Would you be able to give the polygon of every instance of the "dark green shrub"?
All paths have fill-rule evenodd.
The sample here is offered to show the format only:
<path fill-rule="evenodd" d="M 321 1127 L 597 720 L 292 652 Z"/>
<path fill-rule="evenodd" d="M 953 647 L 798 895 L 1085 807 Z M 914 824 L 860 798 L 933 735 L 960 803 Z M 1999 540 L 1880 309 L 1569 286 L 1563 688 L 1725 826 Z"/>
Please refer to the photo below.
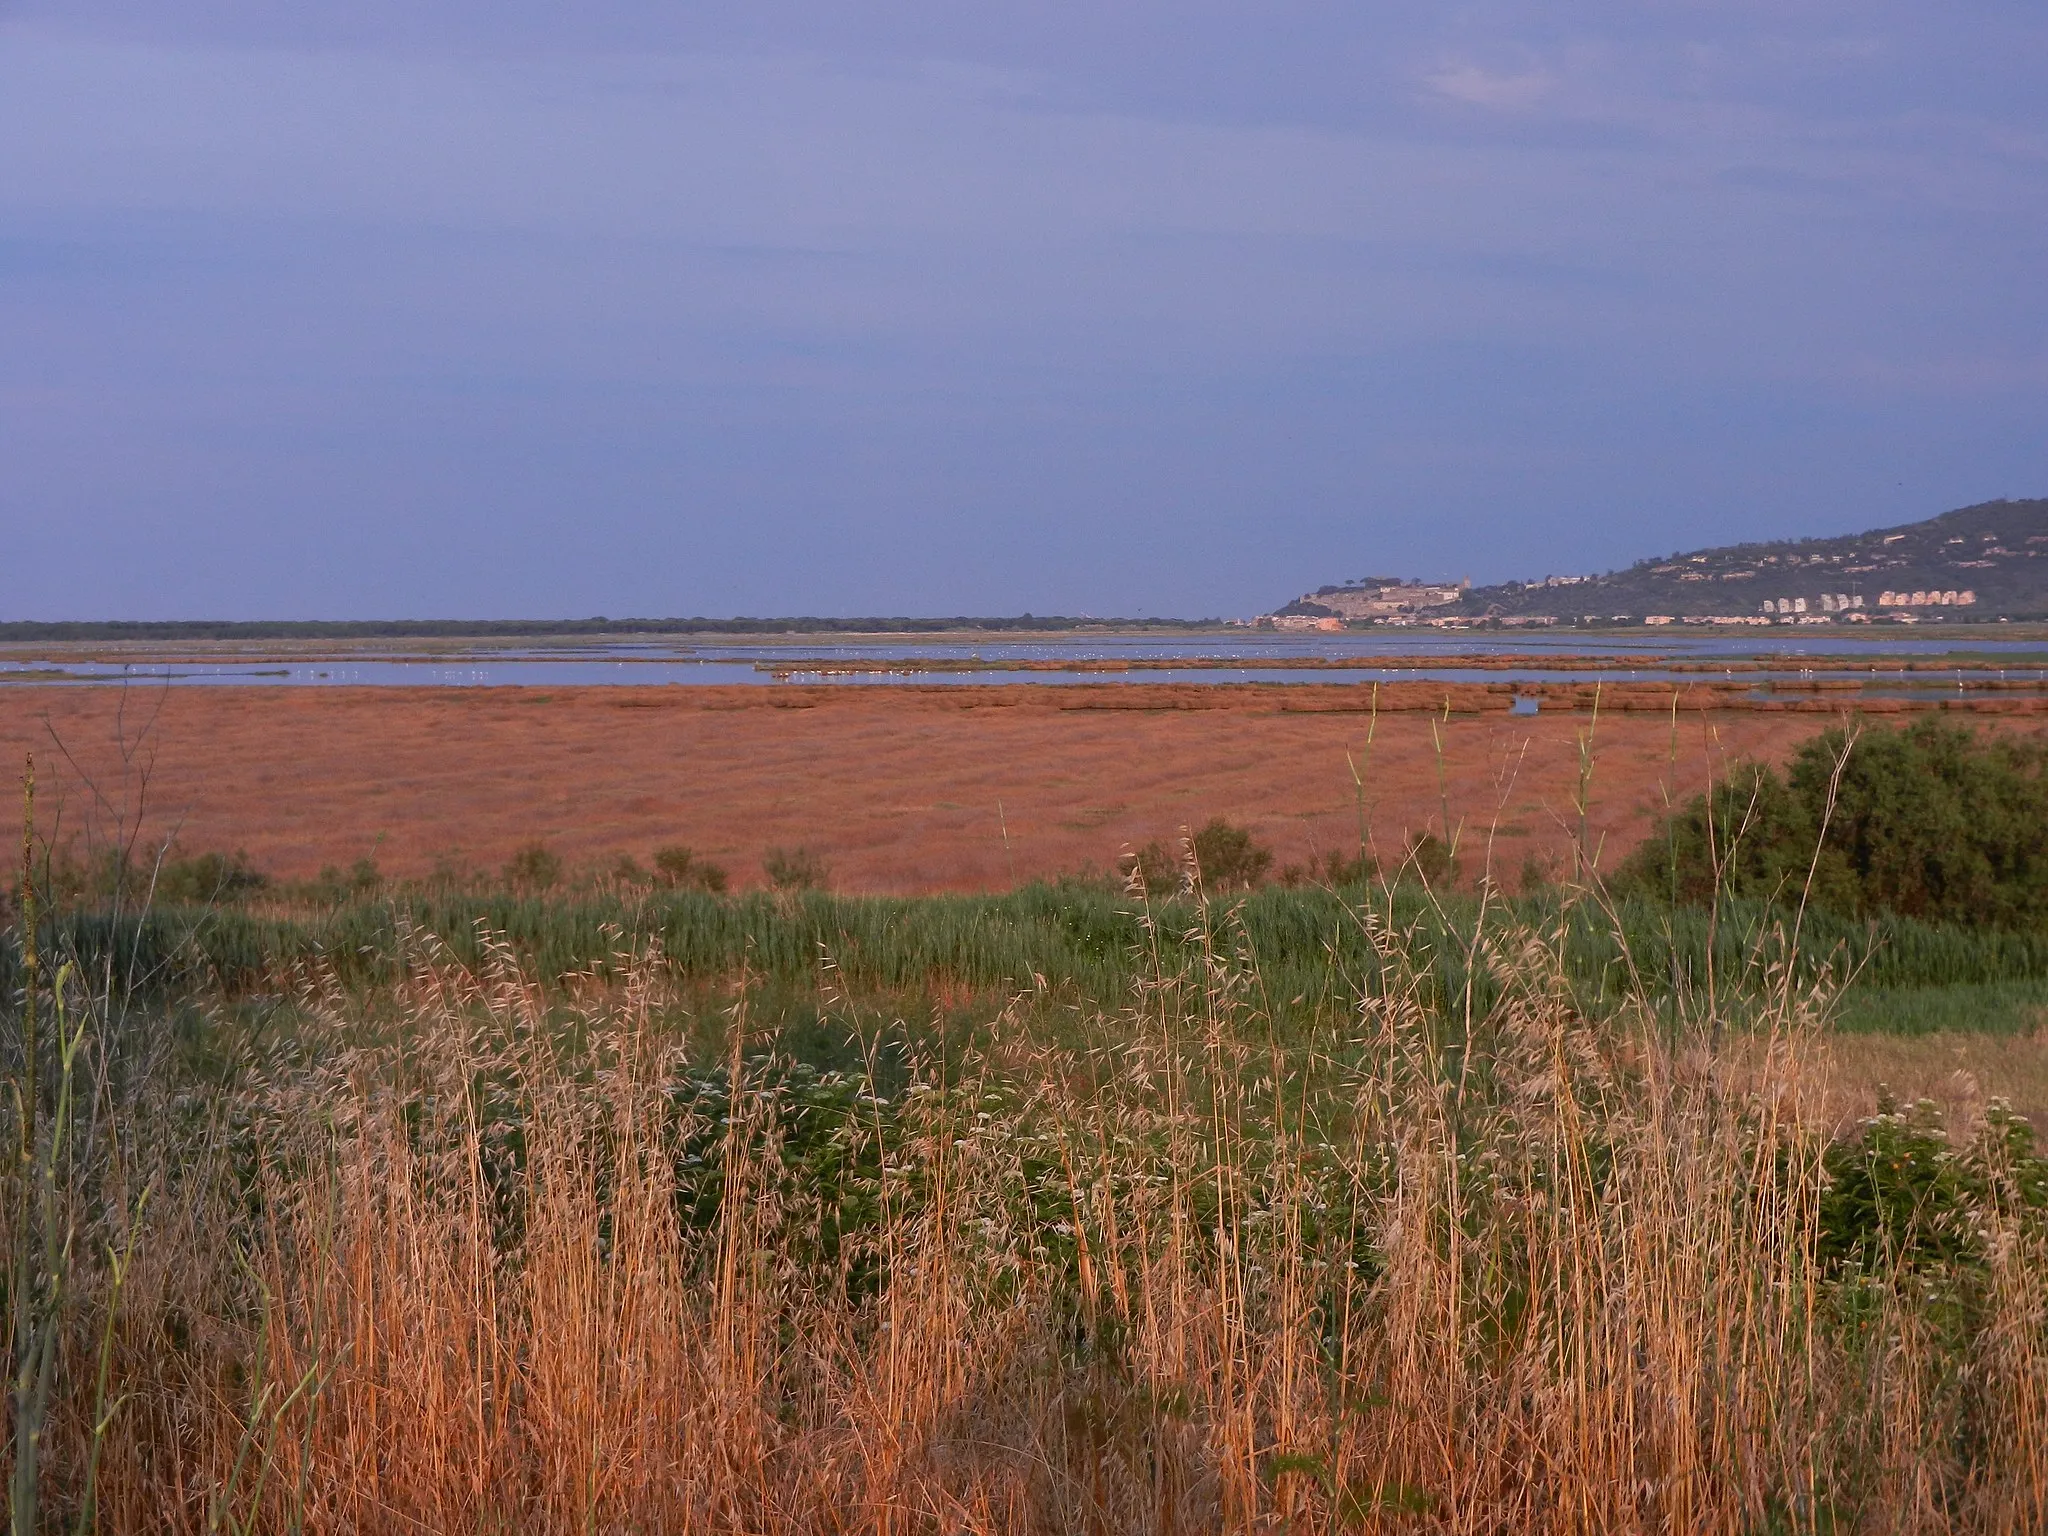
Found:
<path fill-rule="evenodd" d="M 1409 841 L 1402 871 L 1419 879 L 1432 888 L 1440 889 L 1455 885 L 1462 871 L 1451 845 L 1432 833 L 1424 831 L 1414 834 Z"/>
<path fill-rule="evenodd" d="M 1364 885 L 1378 877 L 1379 871 L 1378 861 L 1365 849 L 1361 848 L 1348 856 L 1340 850 L 1332 850 L 1325 853 L 1321 861 L 1322 882 L 1334 888 Z"/>
<path fill-rule="evenodd" d="M 1882 1319 L 1870 1309 L 1873 1291 L 1907 1276 L 1934 1330 L 1938 1348 L 1953 1360 L 1980 1338 L 1990 1300 L 1993 1231 L 2017 1228 L 2038 1234 L 2048 1211 L 2048 1160 L 2036 1155 L 2031 1127 L 1999 1103 L 1992 1106 L 1971 1142 L 1958 1146 L 1946 1134 L 1935 1106 L 1924 1102 L 1902 1110 L 1887 1099 L 1856 1136 L 1831 1143 L 1822 1157 L 1827 1180 L 1820 1202 L 1816 1256 L 1829 1274 L 1845 1282 L 1834 1292 L 1838 1315 L 1850 1337 L 1870 1342 L 1871 1327 Z"/>
<path fill-rule="evenodd" d="M 1363 849 L 1349 856 L 1342 850 L 1330 850 L 1302 865 L 1290 863 L 1280 867 L 1274 878 L 1281 887 L 1292 890 L 1308 886 L 1319 886 L 1334 889 L 1363 886 L 1375 880 L 1379 873 L 1378 861 Z"/>
<path fill-rule="evenodd" d="M 561 859 L 537 840 L 519 849 L 504 868 L 506 883 L 515 889 L 529 891 L 545 891 L 559 883 L 562 872 Z"/>
<path fill-rule="evenodd" d="M 1824 1158 L 1829 1184 L 1821 1203 L 1821 1234 L 1817 1256 L 1830 1265 L 1854 1264 L 1866 1268 L 1921 1268 L 1976 1257 L 1977 1219 L 1987 1191 L 1981 1169 L 1952 1149 L 1934 1106 L 1925 1102 L 1903 1110 L 1887 1101 L 1855 1138 L 1831 1144 Z"/>
<path fill-rule="evenodd" d="M 1135 881 L 1141 884 L 1146 896 L 1162 898 L 1181 890 L 1184 879 L 1184 867 L 1182 859 L 1164 843 L 1154 839 L 1133 852 L 1122 855 L 1118 862 L 1118 874 L 1127 888 Z"/>
<path fill-rule="evenodd" d="M 1629 855 L 1612 878 L 1616 888 L 1665 896 L 1684 905 L 1708 905 L 1718 893 L 1737 899 L 1775 901 L 1790 895 L 1795 900 L 1804 888 L 1819 828 L 1818 815 L 1767 765 L 1739 762 L 1708 794 L 1697 796 L 1672 815 Z"/>
<path fill-rule="evenodd" d="M 272 886 L 270 877 L 252 865 L 246 852 L 183 854 L 175 845 L 154 849 L 135 844 L 96 849 L 82 858 L 71 843 L 50 849 L 38 865 L 37 884 L 46 905 L 57 908 L 87 907 L 136 908 L 158 901 L 183 905 L 204 905 L 238 901 Z"/>
<path fill-rule="evenodd" d="M 2034 929 L 2048 925 L 2048 754 L 2040 740 L 1987 736 L 1930 717 L 1904 729 L 1829 730 L 1801 747 L 1782 776 L 1767 766 L 1749 763 L 1669 817 L 1616 871 L 1616 886 L 1689 904 L 1707 904 L 1718 895 L 1783 903 L 1800 901 L 1811 877 L 1811 904 L 1858 918 L 1893 912 L 1931 922 Z M 1827 803 L 1839 762 L 1840 774 L 1832 814 Z"/>
<path fill-rule="evenodd" d="M 269 886 L 269 877 L 251 866 L 245 853 L 238 851 L 230 856 L 215 852 L 168 860 L 158 869 L 152 893 L 156 901 L 174 905 L 207 905 L 242 900 Z"/>
<path fill-rule="evenodd" d="M 714 894 L 723 893 L 728 887 L 729 882 L 726 870 L 714 862 L 700 858 L 688 846 L 670 845 L 656 850 L 653 856 L 655 884 L 671 889 L 700 889 Z M 824 871 L 821 864 L 817 883 L 822 883 Z"/>
<path fill-rule="evenodd" d="M 1234 825 L 1221 818 L 1215 818 L 1196 831 L 1190 840 L 1194 861 L 1205 886 L 1216 893 L 1250 889 L 1260 883 L 1272 865 L 1274 855 L 1271 850 L 1257 843 L 1248 829 Z"/>
<path fill-rule="evenodd" d="M 1273 851 L 1255 842 L 1250 831 L 1216 817 L 1186 839 L 1178 850 L 1156 839 L 1119 859 L 1117 870 L 1127 885 L 1135 878 L 1141 880 L 1147 896 L 1164 897 L 1182 889 L 1188 878 L 1190 857 L 1202 885 L 1214 894 L 1251 889 L 1264 878 L 1273 863 Z"/>
<path fill-rule="evenodd" d="M 819 890 L 826 888 L 829 878 L 829 866 L 820 856 L 802 846 L 787 849 L 778 846 L 769 848 L 763 858 L 762 867 L 771 887 L 780 891 Z"/>
<path fill-rule="evenodd" d="M 383 873 L 372 859 L 360 858 L 346 872 L 335 865 L 324 866 L 313 882 L 292 888 L 292 894 L 314 902 L 337 906 L 352 901 L 374 896 L 383 886 Z"/>

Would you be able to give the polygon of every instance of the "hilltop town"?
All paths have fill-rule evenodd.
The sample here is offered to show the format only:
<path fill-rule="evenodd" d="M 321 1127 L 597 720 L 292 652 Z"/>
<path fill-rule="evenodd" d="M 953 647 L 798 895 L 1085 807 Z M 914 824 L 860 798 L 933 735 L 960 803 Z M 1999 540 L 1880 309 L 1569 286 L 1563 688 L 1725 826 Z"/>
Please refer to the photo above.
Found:
<path fill-rule="evenodd" d="M 1725 546 L 1644 559 L 1625 570 L 1595 575 L 1560 575 L 1483 587 L 1376 578 L 1317 588 L 1256 622 L 1282 628 L 1340 628 L 1353 623 L 1454 626 L 1490 621 L 1509 627 L 1594 623 L 1773 625 L 1988 620 L 2048 617 L 2048 499 L 1986 502 L 1915 523 L 1844 536 Z"/>

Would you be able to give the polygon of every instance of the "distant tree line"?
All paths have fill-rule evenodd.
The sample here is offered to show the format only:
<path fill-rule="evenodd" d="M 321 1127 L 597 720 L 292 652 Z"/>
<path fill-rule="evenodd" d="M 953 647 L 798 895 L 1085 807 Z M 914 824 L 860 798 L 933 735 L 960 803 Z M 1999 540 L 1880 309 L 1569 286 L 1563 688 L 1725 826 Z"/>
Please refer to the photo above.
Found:
<path fill-rule="evenodd" d="M 728 618 L 508 620 L 188 621 L 0 621 L 0 641 L 243 640 L 469 638 L 673 634 L 755 635 L 857 633 L 940 633 L 952 631 L 1022 631 L 1049 632 L 1107 628 L 1198 629 L 1220 625 L 1221 619 L 1101 618 L 1023 615 L 1017 616 Z"/>

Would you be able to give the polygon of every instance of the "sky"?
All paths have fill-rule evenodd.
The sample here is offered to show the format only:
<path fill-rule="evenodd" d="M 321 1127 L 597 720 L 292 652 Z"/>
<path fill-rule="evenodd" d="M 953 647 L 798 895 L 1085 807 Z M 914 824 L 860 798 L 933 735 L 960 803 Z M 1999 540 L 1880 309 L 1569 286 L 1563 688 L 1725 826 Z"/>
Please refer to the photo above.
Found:
<path fill-rule="evenodd" d="M 952 614 L 1247 615 L 1366 572 L 1489 581 L 1598 570 L 1701 544 L 1855 531 L 2048 485 L 2048 6 L 1911 0 L 1555 0 L 1402 7 L 1349 0 L 915 0 L 0 0 L 0 619 Z"/>

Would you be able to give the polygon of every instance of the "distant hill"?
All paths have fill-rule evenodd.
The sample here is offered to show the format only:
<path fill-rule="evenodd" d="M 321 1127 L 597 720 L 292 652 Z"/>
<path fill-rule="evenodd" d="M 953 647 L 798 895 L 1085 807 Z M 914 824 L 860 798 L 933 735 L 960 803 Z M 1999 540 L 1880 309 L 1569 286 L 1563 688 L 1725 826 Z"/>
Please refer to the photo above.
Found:
<path fill-rule="evenodd" d="M 1759 618 L 1769 602 L 1772 616 L 1841 617 L 1864 613 L 1874 620 L 1905 614 L 1944 620 L 2048 617 L 2048 499 L 1994 501 L 1963 508 L 1923 521 L 1846 536 L 1721 546 L 1644 560 L 1618 573 L 1471 588 L 1450 612 L 1469 617 L 1640 620 L 1650 616 Z M 1951 591 L 1959 601 L 1942 602 Z"/>
<path fill-rule="evenodd" d="M 1449 606 L 1460 602 L 1466 590 L 1463 584 L 1427 584 L 1395 577 L 1363 577 L 1349 583 L 1324 586 L 1275 611 L 1270 617 L 1296 617 L 1312 619 L 1388 619 L 1441 611 L 1453 611 Z"/>

